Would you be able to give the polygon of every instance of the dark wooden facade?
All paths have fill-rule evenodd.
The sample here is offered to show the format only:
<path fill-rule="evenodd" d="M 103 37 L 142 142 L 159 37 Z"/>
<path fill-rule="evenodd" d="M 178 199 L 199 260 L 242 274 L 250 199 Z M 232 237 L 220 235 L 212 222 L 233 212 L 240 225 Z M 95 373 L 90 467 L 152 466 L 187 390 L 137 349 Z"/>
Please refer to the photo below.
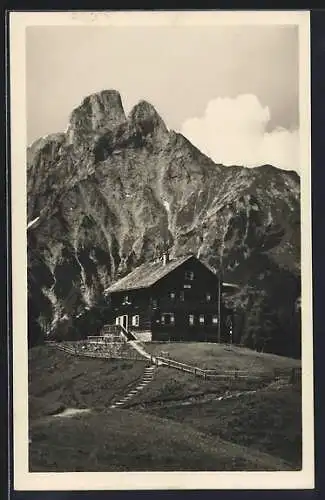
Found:
<path fill-rule="evenodd" d="M 158 341 L 205 341 L 214 342 L 223 341 L 230 342 L 232 312 L 227 310 L 219 299 L 219 281 L 217 275 L 195 257 L 191 256 L 158 280 L 146 286 L 136 288 L 134 284 L 129 288 L 114 290 L 108 294 L 109 301 L 116 320 L 140 339 Z M 163 261 L 159 265 L 164 266 Z"/>

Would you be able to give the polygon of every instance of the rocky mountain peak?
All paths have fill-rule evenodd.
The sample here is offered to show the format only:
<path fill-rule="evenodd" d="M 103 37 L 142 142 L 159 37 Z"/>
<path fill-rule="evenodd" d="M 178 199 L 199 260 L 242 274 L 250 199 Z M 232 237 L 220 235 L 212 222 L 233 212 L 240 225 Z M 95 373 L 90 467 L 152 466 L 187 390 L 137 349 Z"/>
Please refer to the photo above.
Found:
<path fill-rule="evenodd" d="M 128 117 L 128 119 L 131 125 L 139 125 L 147 131 L 156 135 L 168 135 L 168 130 L 163 120 L 156 110 L 154 106 L 145 100 L 141 100 L 133 107 Z"/>
<path fill-rule="evenodd" d="M 126 121 L 126 118 L 122 103 L 121 97 L 119 92 L 115 90 L 103 90 L 103 91 L 89 95 L 82 101 L 81 105 L 74 110 L 71 114 L 67 132 L 68 143 L 82 142 L 88 137 L 106 130 L 112 129 Z"/>
<path fill-rule="evenodd" d="M 224 279 L 242 284 L 241 296 L 237 298 L 236 309 L 243 319 L 236 323 L 237 339 L 249 347 L 260 334 L 248 313 L 252 304 L 259 307 L 259 326 L 273 314 L 269 349 L 284 354 L 289 352 L 298 330 L 299 318 L 293 320 L 296 301 L 300 294 L 300 188 L 298 175 L 266 165 L 253 169 L 238 166 L 226 167 L 214 163 L 181 134 L 169 130 L 155 108 L 147 101 L 139 101 L 126 118 L 119 93 L 113 89 L 87 96 L 72 113 L 67 133 L 52 135 L 35 142 L 28 151 L 28 222 L 37 221 L 28 232 L 29 305 L 30 332 L 38 331 L 46 335 L 59 334 L 66 338 L 94 332 L 94 321 L 111 321 L 108 317 L 98 318 L 99 307 L 103 304 L 104 290 L 110 283 L 142 263 L 155 259 L 160 243 L 168 237 L 171 255 L 177 256 L 192 252 L 215 269 L 222 269 Z M 263 304 L 258 301 L 265 296 Z"/>
<path fill-rule="evenodd" d="M 140 100 L 131 110 L 129 115 L 129 119 L 132 121 L 141 121 L 149 119 L 152 119 L 163 122 L 162 118 L 160 116 L 157 112 L 154 106 L 150 103 L 144 100 Z"/>

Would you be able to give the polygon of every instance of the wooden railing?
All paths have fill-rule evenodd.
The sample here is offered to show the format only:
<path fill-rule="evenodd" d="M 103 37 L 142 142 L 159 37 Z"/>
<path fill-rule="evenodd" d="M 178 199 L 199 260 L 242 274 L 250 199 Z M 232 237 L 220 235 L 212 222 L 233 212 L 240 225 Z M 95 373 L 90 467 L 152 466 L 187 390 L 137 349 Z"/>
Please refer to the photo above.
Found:
<path fill-rule="evenodd" d="M 237 369 L 229 370 L 222 370 L 203 369 L 195 366 L 182 363 L 172 359 L 159 356 L 151 356 L 151 364 L 161 364 L 184 372 L 193 374 L 195 376 L 203 378 L 206 380 L 231 379 L 262 379 L 262 378 L 275 380 L 281 378 L 288 378 L 291 383 L 298 383 L 301 379 L 301 367 L 296 368 L 276 369 L 266 371 L 248 370 L 241 370 Z"/>
<path fill-rule="evenodd" d="M 127 330 L 121 325 L 118 326 L 120 326 L 120 330 L 122 337 L 126 339 L 128 341 L 133 341 L 137 340 L 133 333 L 132 332 Z"/>
<path fill-rule="evenodd" d="M 101 331 L 101 335 L 119 335 L 120 333 L 120 325 L 112 324 L 105 324 L 102 329 Z"/>
<path fill-rule="evenodd" d="M 301 367 L 267 370 L 269 371 L 247 370 L 241 370 L 237 369 L 229 370 L 220 370 L 204 369 L 184 363 L 182 363 L 168 357 L 157 356 L 151 355 L 150 360 L 151 364 L 166 366 L 172 368 L 188 373 L 206 380 L 237 379 L 265 379 L 276 380 L 282 378 L 287 379 L 291 384 L 301 383 Z M 95 358 L 112 359 L 121 359 L 144 360 L 145 358 L 131 346 L 125 342 L 116 342 L 116 346 L 123 344 L 130 347 L 124 350 L 118 348 L 114 350 L 114 343 L 111 344 L 112 349 L 108 349 L 109 342 L 104 346 L 102 351 L 98 350 L 92 352 L 87 349 L 87 342 L 80 341 L 78 342 L 72 342 L 71 345 L 64 343 L 47 342 L 48 344 L 68 353 L 79 356 Z M 129 333 L 125 330 L 125 334 L 122 330 L 122 336 Z"/>

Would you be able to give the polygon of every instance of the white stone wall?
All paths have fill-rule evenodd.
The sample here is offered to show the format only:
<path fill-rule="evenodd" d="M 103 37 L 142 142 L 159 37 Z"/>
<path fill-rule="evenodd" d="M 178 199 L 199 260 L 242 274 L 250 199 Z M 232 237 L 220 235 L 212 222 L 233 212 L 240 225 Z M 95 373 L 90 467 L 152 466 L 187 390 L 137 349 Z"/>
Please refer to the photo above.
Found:
<path fill-rule="evenodd" d="M 144 342 L 151 342 L 152 338 L 152 333 L 150 330 L 142 331 L 135 331 L 133 330 L 132 332 L 139 341 Z"/>

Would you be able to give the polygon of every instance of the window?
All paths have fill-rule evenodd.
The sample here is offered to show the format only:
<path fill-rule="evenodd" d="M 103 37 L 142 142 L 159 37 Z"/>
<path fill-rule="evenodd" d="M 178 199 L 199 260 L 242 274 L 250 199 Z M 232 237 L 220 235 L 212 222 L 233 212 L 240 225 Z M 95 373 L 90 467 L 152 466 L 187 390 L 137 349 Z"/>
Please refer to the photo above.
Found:
<path fill-rule="evenodd" d="M 171 300 L 175 299 L 175 292 L 170 292 L 170 299 L 173 299 Z"/>
<path fill-rule="evenodd" d="M 132 326 L 138 327 L 139 325 L 139 315 L 136 315 L 132 316 Z"/>
<path fill-rule="evenodd" d="M 168 325 L 172 326 L 175 324 L 175 320 L 174 313 L 163 313 L 161 317 L 161 324 L 164 325 Z"/>
<path fill-rule="evenodd" d="M 185 296 L 184 291 L 181 291 L 180 294 L 180 301 L 184 301 L 185 300 Z"/>
<path fill-rule="evenodd" d="M 191 289 L 191 284 L 184 284 L 184 289 Z"/>
<path fill-rule="evenodd" d="M 192 271 L 186 271 L 185 274 L 185 279 L 187 280 L 191 280 L 191 282 L 194 278 L 194 272 Z"/>
<path fill-rule="evenodd" d="M 189 317 L 189 325 L 192 326 L 194 325 L 194 315 L 190 314 Z"/>
<path fill-rule="evenodd" d="M 206 293 L 206 301 L 209 302 L 211 301 L 211 297 L 212 298 L 210 293 L 208 293 L 210 292 Z"/>
<path fill-rule="evenodd" d="M 129 300 L 129 296 L 127 295 L 126 294 L 123 298 L 122 305 L 130 304 L 131 302 Z"/>
<path fill-rule="evenodd" d="M 218 317 L 217 315 L 213 315 L 212 318 L 212 323 L 213 325 L 217 325 L 218 323 Z"/>
<path fill-rule="evenodd" d="M 153 309 L 157 308 L 158 304 L 158 303 L 157 299 L 152 299 L 152 308 L 155 308 Z"/>
<path fill-rule="evenodd" d="M 205 320 L 204 314 L 203 316 L 202 313 L 199 317 L 199 322 L 201 325 L 204 324 Z"/>

